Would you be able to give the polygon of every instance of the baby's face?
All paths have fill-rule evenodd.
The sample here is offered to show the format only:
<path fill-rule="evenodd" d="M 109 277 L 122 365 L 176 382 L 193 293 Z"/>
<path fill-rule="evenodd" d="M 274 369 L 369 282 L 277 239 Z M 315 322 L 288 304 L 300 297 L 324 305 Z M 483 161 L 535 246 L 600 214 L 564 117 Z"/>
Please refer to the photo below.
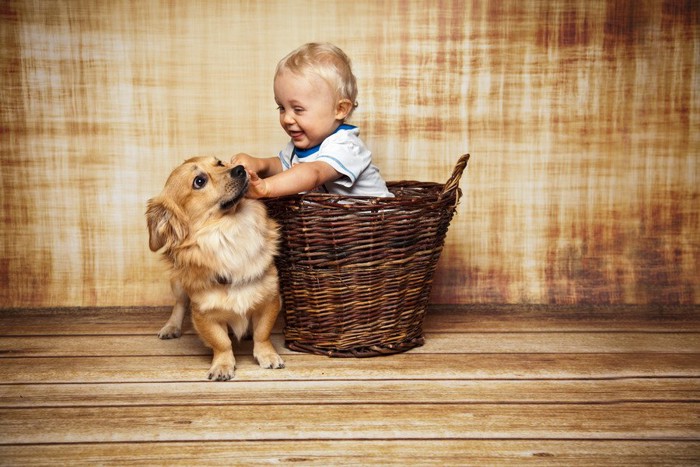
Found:
<path fill-rule="evenodd" d="M 300 149 L 307 149 L 321 144 L 323 140 L 333 133 L 340 124 L 345 115 L 339 110 L 338 105 L 339 100 L 327 82 L 313 72 L 302 75 L 296 74 L 287 70 L 282 70 L 276 77 L 274 83 L 275 100 L 278 106 L 280 122 L 282 127 L 292 139 L 294 145 Z"/>

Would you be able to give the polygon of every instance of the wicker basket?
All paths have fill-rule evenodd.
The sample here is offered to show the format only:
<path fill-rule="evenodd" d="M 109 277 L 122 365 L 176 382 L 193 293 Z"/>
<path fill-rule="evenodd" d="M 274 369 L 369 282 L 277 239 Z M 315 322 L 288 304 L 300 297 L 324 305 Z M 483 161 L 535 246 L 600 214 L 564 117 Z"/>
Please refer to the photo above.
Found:
<path fill-rule="evenodd" d="M 470 157 L 466 153 L 458 161 L 452 175 L 445 184 L 404 181 L 387 183 L 395 198 L 348 197 L 317 193 L 310 193 L 267 200 L 269 212 L 280 224 L 282 232 L 280 254 L 277 259 L 286 324 L 284 332 L 287 348 L 335 357 L 368 357 L 402 352 L 424 344 L 422 325 L 429 298 L 434 273 L 449 225 L 460 197 L 459 181 Z"/>

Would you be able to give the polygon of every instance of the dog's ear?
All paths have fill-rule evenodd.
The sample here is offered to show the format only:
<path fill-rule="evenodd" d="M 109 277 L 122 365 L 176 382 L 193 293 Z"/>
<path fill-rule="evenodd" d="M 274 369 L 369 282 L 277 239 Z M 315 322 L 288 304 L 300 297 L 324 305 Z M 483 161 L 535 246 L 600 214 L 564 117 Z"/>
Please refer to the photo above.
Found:
<path fill-rule="evenodd" d="M 166 245 L 172 246 L 180 243 L 185 239 L 188 234 L 187 222 L 184 214 L 176 204 L 170 202 L 165 198 L 159 197 L 148 200 L 146 215 L 149 234 L 149 246 L 152 251 L 157 251 Z"/>

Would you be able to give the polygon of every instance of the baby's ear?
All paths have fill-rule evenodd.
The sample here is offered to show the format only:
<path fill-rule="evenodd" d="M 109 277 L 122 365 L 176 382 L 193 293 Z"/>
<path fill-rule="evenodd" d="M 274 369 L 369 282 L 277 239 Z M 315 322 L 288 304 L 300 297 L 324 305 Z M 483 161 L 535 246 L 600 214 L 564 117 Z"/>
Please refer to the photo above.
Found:
<path fill-rule="evenodd" d="M 348 99 L 340 99 L 336 107 L 336 117 L 335 115 L 336 120 L 344 120 L 351 112 L 354 106 L 354 104 Z"/>

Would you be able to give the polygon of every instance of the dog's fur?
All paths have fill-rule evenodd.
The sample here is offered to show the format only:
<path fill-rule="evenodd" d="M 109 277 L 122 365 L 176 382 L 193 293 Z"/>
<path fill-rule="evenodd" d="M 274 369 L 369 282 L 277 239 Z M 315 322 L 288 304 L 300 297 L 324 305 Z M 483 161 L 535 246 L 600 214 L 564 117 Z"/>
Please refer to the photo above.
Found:
<path fill-rule="evenodd" d="M 280 308 L 278 276 L 274 262 L 279 236 L 277 224 L 267 216 L 265 205 L 259 201 L 244 198 L 248 185 L 248 175 L 242 166 L 233 167 L 213 157 L 196 157 L 186 161 L 172 172 L 159 196 L 149 200 L 146 213 L 150 248 L 153 252 L 161 250 L 170 267 L 172 289 L 177 301 L 169 319 L 158 335 L 163 339 L 180 337 L 183 318 L 187 307 L 191 308 L 193 324 L 200 337 L 213 351 L 213 361 L 207 377 L 216 380 L 229 380 L 234 376 L 235 362 L 228 326 L 239 340 L 252 324 L 255 357 L 262 368 L 282 368 L 284 363 L 270 341 L 270 334 Z"/>

